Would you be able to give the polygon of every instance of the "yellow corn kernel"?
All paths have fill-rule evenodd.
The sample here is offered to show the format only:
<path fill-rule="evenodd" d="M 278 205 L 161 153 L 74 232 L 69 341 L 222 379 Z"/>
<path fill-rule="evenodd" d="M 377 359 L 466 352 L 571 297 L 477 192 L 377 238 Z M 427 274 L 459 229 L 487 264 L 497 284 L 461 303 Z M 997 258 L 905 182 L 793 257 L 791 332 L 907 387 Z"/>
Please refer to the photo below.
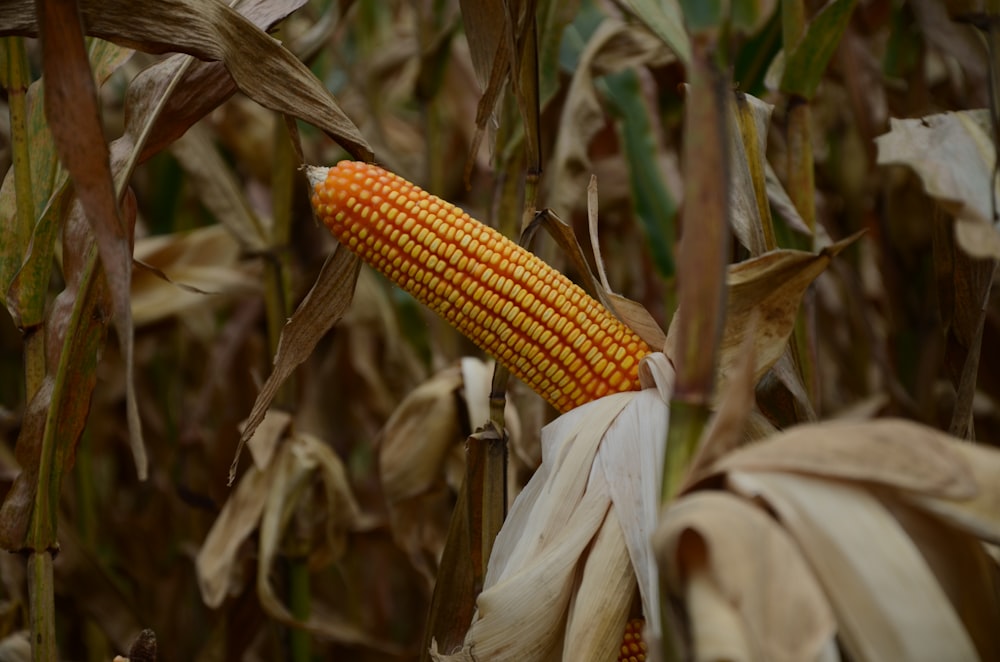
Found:
<path fill-rule="evenodd" d="M 638 336 L 568 278 L 492 228 L 483 225 L 453 205 L 430 194 L 402 178 L 374 165 L 345 161 L 327 170 L 324 178 L 315 183 L 312 204 L 317 215 L 340 242 L 444 318 L 486 352 L 498 359 L 515 375 L 563 412 L 609 393 L 638 390 L 638 360 L 651 350 Z M 386 259 L 386 246 L 392 246 L 393 260 Z"/>
<path fill-rule="evenodd" d="M 642 632 L 645 622 L 643 618 L 634 618 L 627 621 L 618 659 L 619 662 L 646 662 L 647 647 L 642 637 Z"/>

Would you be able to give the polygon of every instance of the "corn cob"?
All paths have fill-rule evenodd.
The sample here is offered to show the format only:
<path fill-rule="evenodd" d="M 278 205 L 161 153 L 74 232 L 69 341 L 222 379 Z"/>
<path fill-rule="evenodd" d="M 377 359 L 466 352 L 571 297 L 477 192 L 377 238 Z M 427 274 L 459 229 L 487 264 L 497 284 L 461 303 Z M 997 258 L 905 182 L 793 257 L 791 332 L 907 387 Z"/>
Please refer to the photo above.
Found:
<path fill-rule="evenodd" d="M 645 622 L 643 618 L 632 618 L 627 623 L 619 655 L 618 662 L 644 662 L 646 658 L 647 647 L 642 637 L 642 632 Z"/>
<path fill-rule="evenodd" d="M 402 178 L 374 165 L 345 161 L 328 170 L 316 169 L 311 175 L 314 185 L 312 201 L 315 212 L 339 241 L 445 319 L 562 412 L 611 393 L 638 389 L 638 362 L 650 350 L 644 341 L 568 278 L 497 231 L 473 219 L 457 207 L 430 194 Z"/>

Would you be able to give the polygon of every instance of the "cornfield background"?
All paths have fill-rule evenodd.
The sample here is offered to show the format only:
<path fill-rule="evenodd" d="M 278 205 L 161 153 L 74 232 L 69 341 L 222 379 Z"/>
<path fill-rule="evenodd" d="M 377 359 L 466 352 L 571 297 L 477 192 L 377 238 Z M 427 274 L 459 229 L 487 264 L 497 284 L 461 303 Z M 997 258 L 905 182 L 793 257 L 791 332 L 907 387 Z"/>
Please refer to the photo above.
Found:
<path fill-rule="evenodd" d="M 1000 439 L 1000 306 L 992 288 L 997 257 L 995 158 L 1000 10 L 996 3 L 880 0 L 687 2 L 522 0 L 516 2 L 267 0 L 130 3 L 126 1 L 0 3 L 3 91 L 0 279 L 6 314 L 0 315 L 0 532 L 6 553 L 0 556 L 0 658 L 105 661 L 127 652 L 143 628 L 153 630 L 159 660 L 421 660 L 435 579 L 459 572 L 440 561 L 463 473 L 465 438 L 484 422 L 491 367 L 470 342 L 366 266 L 354 280 L 323 266 L 337 243 L 314 218 L 302 165 L 373 159 L 516 239 L 527 209 L 551 208 L 587 243 L 588 182 L 596 175 L 599 249 L 613 289 L 642 304 L 665 331 L 678 308 L 709 325 L 699 355 L 711 373 L 678 375 L 700 407 L 712 398 L 721 269 L 778 247 L 815 252 L 861 231 L 804 293 L 787 355 L 755 385 L 756 429 L 835 419 L 906 418 L 988 448 Z M 556 413 L 520 383 L 510 383 L 510 490 L 512 498 L 539 466 L 539 431 Z M 271 369 L 285 322 L 319 282 L 304 332 L 282 346 L 302 363 L 275 392 L 270 412 L 227 486 L 242 428 Z M 735 203 L 711 140 L 685 152 L 697 130 L 751 152 L 744 162 L 755 219 L 720 250 L 700 241 Z M 982 573 L 949 575 L 950 587 L 986 597 L 962 617 L 983 660 L 1000 651 L 996 561 L 977 546 Z M 878 142 L 896 117 L 936 127 L 941 113 L 985 109 L 950 131 L 976 131 L 980 151 L 961 151 L 958 133 L 947 134 L 918 157 Z M 705 89 L 730 110 L 753 99 L 759 144 L 737 140 L 728 114 L 685 122 L 685 104 Z M 556 242 L 542 237 L 532 249 L 576 279 L 583 270 Z"/>

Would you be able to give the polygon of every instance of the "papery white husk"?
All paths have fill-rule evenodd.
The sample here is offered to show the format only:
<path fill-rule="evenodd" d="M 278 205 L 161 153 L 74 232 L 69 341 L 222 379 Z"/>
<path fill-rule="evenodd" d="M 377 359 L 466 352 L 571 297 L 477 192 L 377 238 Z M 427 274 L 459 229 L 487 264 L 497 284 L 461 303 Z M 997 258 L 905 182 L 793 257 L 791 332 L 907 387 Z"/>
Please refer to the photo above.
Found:
<path fill-rule="evenodd" d="M 669 413 L 668 404 L 674 381 L 674 369 L 662 352 L 645 356 L 639 370 L 643 391 L 612 395 L 573 409 L 542 429 L 542 464 L 515 501 L 495 543 L 473 621 L 460 651 L 431 651 L 435 660 L 478 660 L 526 662 L 561 658 L 568 608 L 591 596 L 574 596 L 583 555 L 606 523 L 619 525 L 626 541 L 621 553 L 627 554 L 637 579 L 649 639 L 659 639 L 658 575 L 649 540 L 656 525 Z M 622 589 L 633 591 L 631 580 Z"/>

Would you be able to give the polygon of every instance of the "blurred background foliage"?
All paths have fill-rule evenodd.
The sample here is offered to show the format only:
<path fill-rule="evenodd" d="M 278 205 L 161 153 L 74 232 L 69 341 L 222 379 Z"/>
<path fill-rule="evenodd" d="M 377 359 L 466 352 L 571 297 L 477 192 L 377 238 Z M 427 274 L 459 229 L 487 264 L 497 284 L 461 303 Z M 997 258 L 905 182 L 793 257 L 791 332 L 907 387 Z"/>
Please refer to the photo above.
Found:
<path fill-rule="evenodd" d="M 479 422 L 464 395 L 470 369 L 456 378 L 456 361 L 477 352 L 467 341 L 372 271 L 363 270 L 352 306 L 283 389 L 276 402 L 294 417 L 294 435 L 318 439 L 342 461 L 353 507 L 329 497 L 338 472 L 332 459 L 305 489 L 268 577 L 281 600 L 305 593 L 305 606 L 291 604 L 322 621 L 321 633 L 304 638 L 264 609 L 255 579 L 262 535 L 251 526 L 238 537 L 218 607 L 204 605 L 195 559 L 234 490 L 225 483 L 244 421 L 270 369 L 280 327 L 313 285 L 335 241 L 314 220 L 289 129 L 296 131 L 304 162 L 322 165 L 365 153 L 304 117 L 290 123 L 242 91 L 205 110 L 189 131 L 142 160 L 129 180 L 135 207 L 135 262 L 131 276 L 135 395 L 148 457 L 149 480 L 138 481 L 126 423 L 127 358 L 119 341 L 105 344 L 82 434 L 58 495 L 58 554 L 53 565 L 57 644 L 65 660 L 107 660 L 126 650 L 142 627 L 155 631 L 161 660 L 417 659 L 436 564 L 454 497 L 455 478 L 443 469 L 415 495 L 385 484 L 385 452 L 399 448 L 387 422 L 407 396 L 432 376 L 449 402 L 446 459 Z M 476 3 L 435 0 L 333 3 L 313 0 L 305 3 L 242 3 L 291 14 L 272 31 L 333 95 L 381 164 L 514 236 L 519 229 L 526 181 L 538 207 L 551 207 L 586 236 L 586 183 L 596 173 L 599 190 L 601 251 L 614 289 L 643 303 L 665 329 L 677 304 L 674 280 L 683 165 L 680 161 L 685 68 L 650 20 L 652 3 L 538 0 L 538 127 L 526 132 L 516 94 L 503 93 L 477 138 L 477 112 L 491 62 L 479 40 L 469 40 L 462 13 Z M 783 384 L 767 377 L 758 388 L 758 406 L 778 425 L 814 417 L 898 415 L 949 430 L 964 360 L 975 335 L 973 292 L 945 215 L 929 201 L 910 170 L 876 166 L 875 138 L 889 130 L 889 119 L 989 106 L 988 57 L 980 32 L 959 18 L 965 9 L 935 0 L 862 0 L 856 3 L 810 104 L 817 230 L 810 236 L 794 213 L 773 207 L 778 245 L 809 249 L 864 229 L 868 234 L 818 279 L 805 305 L 814 330 L 811 412 L 803 413 Z M 732 78 L 736 89 L 775 104 L 766 148 L 777 177 L 786 181 L 788 97 L 780 91 L 773 65 L 782 48 L 782 13 L 778 3 L 763 3 L 758 21 L 731 45 Z M 19 471 L 13 452 L 26 415 L 25 341 L 12 316 L 0 314 L 0 493 L 8 494 Z M 994 293 L 986 303 L 978 384 L 972 404 L 977 439 L 1000 440 L 1000 310 Z M 128 132 L 127 92 L 138 74 L 166 57 L 137 51 L 118 53 L 99 92 L 100 115 L 108 141 Z M 0 559 L 0 645 L 12 650 L 29 624 L 26 567 L 20 555 L 4 554 Z M 512 482 L 522 485 L 538 461 L 537 431 L 554 412 L 515 383 L 518 425 Z M 2 112 L 0 170 L 8 171 L 14 157 L 10 113 Z M 43 74 L 40 44 L 29 38 L 22 43 L 31 81 Z M 58 267 L 44 283 L 48 305 L 67 283 Z M 570 265 L 550 241 L 536 250 L 562 269 Z M 341 531 L 325 531 L 331 512 L 349 512 Z M 53 260 L 60 266 L 78 247 L 57 242 Z M 182 78 L 194 97 L 206 88 Z M 825 3 L 805 2 L 809 18 Z M 254 53 L 236 52 L 251 69 Z M 39 142 L 31 156 L 53 148 Z"/>

